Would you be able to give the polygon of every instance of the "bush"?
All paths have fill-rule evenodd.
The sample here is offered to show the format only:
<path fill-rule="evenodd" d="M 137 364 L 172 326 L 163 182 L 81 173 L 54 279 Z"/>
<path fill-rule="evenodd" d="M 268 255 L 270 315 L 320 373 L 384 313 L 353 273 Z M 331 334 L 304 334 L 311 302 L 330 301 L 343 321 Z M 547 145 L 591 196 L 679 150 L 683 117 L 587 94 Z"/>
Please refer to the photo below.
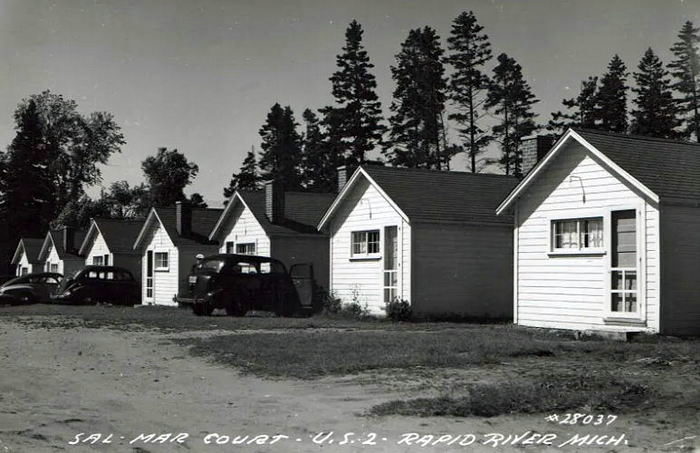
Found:
<path fill-rule="evenodd" d="M 338 314 L 342 308 L 342 304 L 341 300 L 334 295 L 333 292 L 329 292 L 323 289 L 319 289 L 317 296 L 320 300 L 321 309 L 321 313 L 326 314 Z"/>
<path fill-rule="evenodd" d="M 367 306 L 362 306 L 358 301 L 354 301 L 349 303 L 343 304 L 341 308 L 340 313 L 346 317 L 360 319 L 365 318 L 369 316 L 369 311 Z"/>
<path fill-rule="evenodd" d="M 386 303 L 385 307 L 385 311 L 388 319 L 395 321 L 409 321 L 412 317 L 412 310 L 409 302 L 405 300 L 395 299 Z"/>

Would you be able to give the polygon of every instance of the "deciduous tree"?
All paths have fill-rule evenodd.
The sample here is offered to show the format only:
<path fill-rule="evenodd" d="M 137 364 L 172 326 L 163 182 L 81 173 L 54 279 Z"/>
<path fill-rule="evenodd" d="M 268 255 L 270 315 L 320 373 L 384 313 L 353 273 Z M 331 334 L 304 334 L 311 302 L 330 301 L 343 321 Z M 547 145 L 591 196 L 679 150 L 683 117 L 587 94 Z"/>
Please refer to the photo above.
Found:
<path fill-rule="evenodd" d="M 184 188 L 189 185 L 198 173 L 199 168 L 196 164 L 189 161 L 184 154 L 179 152 L 175 149 L 169 150 L 164 147 L 160 147 L 155 156 L 150 156 L 142 162 L 142 169 L 146 180 L 151 206 L 172 206 L 175 202 L 186 200 Z"/>

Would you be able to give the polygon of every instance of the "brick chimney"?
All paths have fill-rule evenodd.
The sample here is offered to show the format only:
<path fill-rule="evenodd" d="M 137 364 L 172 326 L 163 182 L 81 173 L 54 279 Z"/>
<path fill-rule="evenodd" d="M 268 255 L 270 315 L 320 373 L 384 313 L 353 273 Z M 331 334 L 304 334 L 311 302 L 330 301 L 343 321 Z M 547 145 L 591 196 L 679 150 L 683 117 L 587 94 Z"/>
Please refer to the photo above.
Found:
<path fill-rule="evenodd" d="M 265 203 L 266 215 L 271 223 L 280 223 L 284 220 L 285 204 L 285 194 L 282 186 L 278 181 L 271 180 L 264 183 L 265 191 Z"/>
<path fill-rule="evenodd" d="M 527 175 L 534 166 L 542 159 L 552 146 L 555 140 L 552 136 L 544 135 L 522 137 L 520 147 L 522 159 L 521 169 L 523 176 Z"/>
<path fill-rule="evenodd" d="M 177 231 L 180 236 L 188 236 L 191 234 L 192 218 L 192 212 L 190 204 L 186 201 L 178 201 L 175 203 L 176 207 L 176 227 Z"/>
<path fill-rule="evenodd" d="M 63 248 L 65 252 L 69 252 L 73 251 L 74 247 L 75 231 L 73 227 L 65 226 L 62 231 L 62 236 Z"/>
<path fill-rule="evenodd" d="M 340 193 L 344 187 L 347 182 L 348 178 L 348 166 L 345 165 L 337 167 L 337 192 Z"/>

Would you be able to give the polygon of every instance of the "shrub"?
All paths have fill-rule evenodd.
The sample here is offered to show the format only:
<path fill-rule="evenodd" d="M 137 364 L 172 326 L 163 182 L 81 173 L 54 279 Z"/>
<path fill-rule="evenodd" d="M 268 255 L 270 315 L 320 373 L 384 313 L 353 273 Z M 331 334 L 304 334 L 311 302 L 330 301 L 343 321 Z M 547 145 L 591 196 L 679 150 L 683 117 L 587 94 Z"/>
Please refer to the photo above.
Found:
<path fill-rule="evenodd" d="M 405 300 L 393 299 L 393 300 L 385 304 L 385 311 L 388 319 L 395 321 L 409 321 L 412 317 L 412 310 L 409 302 Z"/>
<path fill-rule="evenodd" d="M 333 292 L 329 292 L 322 288 L 318 290 L 317 298 L 319 298 L 321 307 L 321 312 L 324 314 L 336 314 L 340 312 L 342 308 L 342 303 L 340 299 L 336 297 Z"/>

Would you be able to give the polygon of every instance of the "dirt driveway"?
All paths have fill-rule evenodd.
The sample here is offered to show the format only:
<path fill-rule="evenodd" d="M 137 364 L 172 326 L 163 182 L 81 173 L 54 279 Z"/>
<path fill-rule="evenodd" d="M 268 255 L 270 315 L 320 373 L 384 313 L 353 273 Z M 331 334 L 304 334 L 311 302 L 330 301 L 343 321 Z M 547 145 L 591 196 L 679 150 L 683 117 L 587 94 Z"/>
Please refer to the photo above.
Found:
<path fill-rule="evenodd" d="M 167 332 L 144 329 L 135 331 L 69 326 L 48 328 L 5 316 L 0 321 L 0 452 L 85 451 L 230 451 L 271 452 L 364 451 L 371 452 L 522 451 L 522 447 L 483 442 L 491 435 L 553 434 L 558 438 L 554 445 L 526 445 L 530 451 L 694 451 L 692 435 L 700 435 L 700 425 L 691 420 L 673 427 L 637 417 L 621 417 L 612 428 L 604 430 L 551 424 L 540 415 L 485 418 L 411 417 L 372 417 L 364 415 L 372 405 L 405 396 L 407 387 L 387 385 L 392 375 L 361 375 L 304 380 L 272 380 L 243 375 L 235 369 L 214 364 L 190 355 L 186 349 L 171 340 L 194 335 L 216 335 L 216 331 Z M 626 435 L 618 445 L 560 446 L 572 436 L 589 434 Z M 85 443 L 89 438 L 92 433 L 101 434 L 96 444 Z M 484 369 L 481 378 L 497 371 Z M 236 440 L 247 442 L 243 445 L 233 444 Z M 433 445 L 442 434 L 443 440 Z M 470 433 L 477 439 L 471 443 Z"/>

